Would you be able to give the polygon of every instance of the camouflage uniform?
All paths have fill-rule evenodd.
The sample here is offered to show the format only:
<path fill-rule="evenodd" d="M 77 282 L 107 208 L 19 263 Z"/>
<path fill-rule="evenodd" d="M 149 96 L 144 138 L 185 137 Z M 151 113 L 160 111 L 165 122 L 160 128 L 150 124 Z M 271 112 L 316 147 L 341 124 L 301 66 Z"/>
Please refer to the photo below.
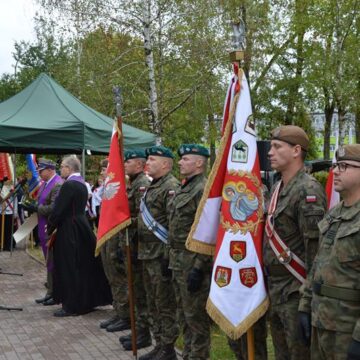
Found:
<path fill-rule="evenodd" d="M 132 256 L 132 264 L 133 286 L 136 309 L 136 323 L 138 331 L 148 328 L 149 325 L 148 320 L 148 312 L 147 308 L 146 295 L 143 278 L 143 266 L 142 261 L 137 259 L 138 249 L 138 223 L 137 219 L 139 212 L 140 201 L 145 191 L 149 187 L 150 182 L 144 173 L 140 173 L 130 178 L 130 182 L 127 188 L 128 199 L 131 216 L 131 224 L 128 228 L 129 243 Z M 121 244 L 124 255 L 125 264 L 127 270 L 127 259 L 125 255 L 126 247 L 125 249 L 126 241 L 123 231 L 122 233 L 121 240 Z"/>
<path fill-rule="evenodd" d="M 112 236 L 112 238 L 105 242 L 101 249 L 101 256 L 104 269 L 107 278 L 110 286 L 113 298 L 113 306 L 116 313 L 119 318 L 125 320 L 129 319 L 128 291 L 127 288 L 127 279 L 125 267 L 124 263 L 119 263 L 117 252 L 119 245 L 119 235 Z"/>
<path fill-rule="evenodd" d="M 176 304 L 174 290 L 170 279 L 162 276 L 161 267 L 161 260 L 164 256 L 165 244 L 160 240 L 147 228 L 142 219 L 141 214 L 139 214 L 138 219 L 139 240 L 138 255 L 138 259 L 142 261 L 143 265 L 143 278 L 147 297 L 149 314 L 151 319 L 153 319 L 152 330 L 157 345 L 162 346 L 170 345 L 175 343 L 179 331 L 176 319 Z M 145 195 L 147 207 L 154 219 L 164 227 L 168 229 L 168 218 L 170 211 L 170 204 L 179 185 L 175 177 L 168 173 L 162 177 L 152 181 Z"/>
<path fill-rule="evenodd" d="M 204 359 L 209 359 L 210 337 L 210 323 L 208 315 L 205 308 L 210 286 L 212 260 L 210 256 L 202 255 L 188 251 L 185 247 L 185 243 L 193 222 L 198 205 L 201 199 L 206 180 L 205 176 L 201 174 L 189 179 L 181 188 L 177 190 L 172 206 L 169 222 L 170 263 L 169 267 L 173 272 L 173 280 L 178 302 L 178 308 L 184 320 L 184 344 L 183 359 L 187 360 Z M 187 286 L 187 280 L 189 273 L 194 268 L 201 270 L 204 276 L 200 289 L 193 293 L 189 292 Z"/>
<path fill-rule="evenodd" d="M 324 215 L 326 206 L 326 196 L 324 190 L 320 184 L 303 170 L 299 170 L 279 194 L 276 210 L 273 215 L 275 229 L 280 237 L 290 249 L 294 253 L 304 261 L 306 272 L 310 271 L 312 263 L 317 251 L 319 233 L 317 225 Z M 300 282 L 279 262 L 270 246 L 268 239 L 265 237 L 263 254 L 264 258 L 265 271 L 270 299 L 269 321 L 275 350 L 276 359 L 303 360 L 309 358 L 309 349 L 299 342 L 297 328 Z"/>
<path fill-rule="evenodd" d="M 312 314 L 312 334 L 311 355 L 313 359 L 346 359 L 349 345 L 352 339 L 360 342 L 360 282 L 359 278 L 360 264 L 360 200 L 351 207 L 345 207 L 342 202 L 333 208 L 318 225 L 321 233 L 319 250 L 312 269 L 304 286 L 304 292 L 298 310 Z"/>

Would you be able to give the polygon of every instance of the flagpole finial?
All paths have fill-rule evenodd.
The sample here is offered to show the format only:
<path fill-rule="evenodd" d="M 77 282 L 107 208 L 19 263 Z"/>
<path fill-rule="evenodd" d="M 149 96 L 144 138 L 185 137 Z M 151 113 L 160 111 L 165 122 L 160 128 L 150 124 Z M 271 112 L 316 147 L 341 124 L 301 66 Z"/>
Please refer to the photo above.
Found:
<path fill-rule="evenodd" d="M 114 98 L 114 102 L 116 107 L 116 114 L 118 117 L 121 116 L 122 112 L 122 99 L 121 90 L 120 86 L 114 86 L 113 89 Z"/>
<path fill-rule="evenodd" d="M 245 24 L 243 20 L 242 19 L 238 19 L 238 20 L 232 22 L 233 31 L 232 40 L 232 46 L 233 50 L 230 53 L 230 58 L 231 62 L 240 62 L 244 60 L 244 56 L 246 43 L 245 33 L 246 34 Z"/>

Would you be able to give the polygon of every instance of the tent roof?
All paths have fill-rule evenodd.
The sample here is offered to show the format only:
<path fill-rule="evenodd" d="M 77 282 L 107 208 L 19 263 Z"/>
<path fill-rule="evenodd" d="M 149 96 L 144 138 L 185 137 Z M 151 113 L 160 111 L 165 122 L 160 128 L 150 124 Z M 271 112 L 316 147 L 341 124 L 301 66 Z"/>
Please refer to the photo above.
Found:
<path fill-rule="evenodd" d="M 34 153 L 81 153 L 83 149 L 89 150 L 93 153 L 108 153 L 114 120 L 89 107 L 76 98 L 50 77 L 43 73 L 27 87 L 17 94 L 0 104 L 0 152 Z M 125 149 L 150 147 L 155 143 L 155 135 L 127 125 L 123 123 L 124 143 Z"/>

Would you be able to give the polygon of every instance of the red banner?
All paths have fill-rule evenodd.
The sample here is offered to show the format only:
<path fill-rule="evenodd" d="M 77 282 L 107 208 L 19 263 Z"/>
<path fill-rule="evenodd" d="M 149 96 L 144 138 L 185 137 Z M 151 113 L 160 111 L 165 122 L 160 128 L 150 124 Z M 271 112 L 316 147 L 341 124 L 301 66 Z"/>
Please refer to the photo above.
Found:
<path fill-rule="evenodd" d="M 13 175 L 12 170 L 10 155 L 7 153 L 0 153 L 0 181 L 4 179 L 5 177 L 11 180 L 13 179 Z"/>
<path fill-rule="evenodd" d="M 123 160 L 124 162 L 122 139 L 123 139 L 121 123 L 121 119 L 115 120 L 115 122 L 110 146 L 109 161 L 107 171 L 107 175 L 104 184 L 97 237 L 97 243 L 95 252 L 97 256 L 100 253 L 100 249 L 103 244 L 122 229 L 126 227 L 131 223 L 131 219 L 127 196 L 124 166 Z"/>

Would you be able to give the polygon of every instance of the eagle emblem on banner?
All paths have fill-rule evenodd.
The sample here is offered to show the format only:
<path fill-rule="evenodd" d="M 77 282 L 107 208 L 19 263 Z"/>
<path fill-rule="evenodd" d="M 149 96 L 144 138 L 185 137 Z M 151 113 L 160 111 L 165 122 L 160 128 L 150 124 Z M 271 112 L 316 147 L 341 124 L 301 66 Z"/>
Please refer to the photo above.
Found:
<path fill-rule="evenodd" d="M 104 186 L 103 199 L 110 200 L 115 197 L 119 190 L 120 186 L 120 182 L 111 182 L 115 175 L 113 173 L 109 173 L 106 178 Z"/>

